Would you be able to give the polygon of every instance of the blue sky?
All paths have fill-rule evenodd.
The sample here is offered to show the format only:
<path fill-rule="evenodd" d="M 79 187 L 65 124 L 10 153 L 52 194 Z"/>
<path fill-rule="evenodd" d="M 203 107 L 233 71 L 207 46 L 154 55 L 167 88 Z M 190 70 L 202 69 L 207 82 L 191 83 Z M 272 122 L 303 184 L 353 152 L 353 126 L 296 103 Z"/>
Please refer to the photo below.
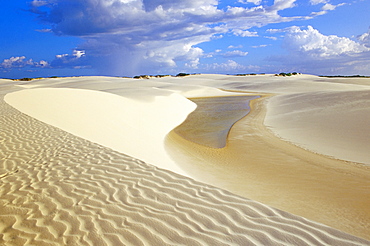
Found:
<path fill-rule="evenodd" d="M 176 74 L 180 72 L 233 74 L 240 73 L 264 73 L 297 72 L 321 75 L 370 75 L 370 0 L 184 0 L 33 0 L 27 1 L 15 0 L 7 1 L 3 0 L 0 12 L 0 77 L 5 78 L 93 75 L 130 76 L 145 74 Z"/>

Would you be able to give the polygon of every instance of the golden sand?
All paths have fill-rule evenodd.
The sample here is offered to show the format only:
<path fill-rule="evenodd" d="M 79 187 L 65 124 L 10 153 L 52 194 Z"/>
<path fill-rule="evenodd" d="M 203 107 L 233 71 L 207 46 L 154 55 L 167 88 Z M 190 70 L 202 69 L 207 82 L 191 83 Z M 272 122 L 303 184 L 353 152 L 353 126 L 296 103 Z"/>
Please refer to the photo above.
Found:
<path fill-rule="evenodd" d="M 329 245 L 370 245 L 370 242 L 354 236 L 368 238 L 369 226 L 368 200 L 369 170 L 355 163 L 339 161 L 304 150 L 278 138 L 264 126 L 265 113 L 274 108 L 265 105 L 267 96 L 252 101 L 251 113 L 235 124 L 229 133 L 226 147 L 218 149 L 201 146 L 185 140 L 172 132 L 164 145 L 167 133 L 183 121 L 196 105 L 185 97 L 245 95 L 246 90 L 260 95 L 274 91 L 289 96 L 295 93 L 323 90 L 351 92 L 340 95 L 350 96 L 355 91 L 367 91 L 368 87 L 362 83 L 347 84 L 305 75 L 294 78 L 278 78 L 271 75 L 243 78 L 219 75 L 198 75 L 185 78 L 170 78 L 142 80 L 102 77 L 92 77 L 45 79 L 25 83 L 0 79 L 0 245 L 9 245 Z M 252 198 L 332 226 L 327 226 L 280 210 L 247 198 Z M 226 126 L 217 123 L 215 129 L 226 132 L 236 118 L 226 115 L 218 118 L 231 117 Z M 165 147 L 176 147 L 171 151 L 174 161 L 168 156 Z M 212 138 L 208 143 L 225 139 L 225 133 L 219 138 Z M 236 89 L 242 93 L 224 92 Z M 366 113 L 368 108 L 361 107 L 360 111 Z M 149 160 L 152 166 L 140 159 Z M 366 104 L 366 99 L 356 98 Z M 203 135 L 213 137 L 213 132 Z M 339 228 L 353 235 L 332 228 Z M 236 107 L 240 113 L 245 109 Z"/>
<path fill-rule="evenodd" d="M 228 137 L 227 147 L 219 149 L 211 148 L 196 144 L 180 137 L 173 131 L 167 139 L 167 145 L 170 152 L 186 171 L 199 180 L 228 190 L 236 194 L 256 200 L 277 208 L 308 218 L 361 237 L 369 239 L 370 223 L 370 170 L 367 166 L 334 159 L 318 154 L 310 152 L 278 138 L 264 126 L 263 121 L 266 113 L 265 100 L 268 96 L 263 96 L 262 98 L 253 100 L 251 104 L 252 110 L 248 115 L 234 125 Z M 199 114 L 192 117 L 198 117 L 197 121 L 202 121 L 203 114 Z M 193 100 L 198 103 L 202 103 L 202 100 Z"/>
<path fill-rule="evenodd" d="M 324 245 L 367 245 L 366 241 L 325 226 L 264 205 L 255 201 L 240 197 L 226 191 L 147 164 L 139 160 L 77 137 L 34 119 L 16 110 L 0 100 L 0 135 L 2 143 L 0 150 L 1 161 L 0 178 L 0 244 L 12 246 L 31 245 L 177 245 Z"/>
<path fill-rule="evenodd" d="M 184 138 L 192 142 L 205 146 L 213 148 L 222 148 L 226 146 L 227 137 L 232 126 L 239 120 L 249 113 L 249 101 L 257 97 L 256 96 L 252 96 L 228 96 L 222 97 L 200 98 L 189 99 L 197 104 L 196 110 L 188 115 L 187 119 L 178 127 L 174 129 L 174 132 Z M 217 108 L 217 110 L 213 109 Z"/>

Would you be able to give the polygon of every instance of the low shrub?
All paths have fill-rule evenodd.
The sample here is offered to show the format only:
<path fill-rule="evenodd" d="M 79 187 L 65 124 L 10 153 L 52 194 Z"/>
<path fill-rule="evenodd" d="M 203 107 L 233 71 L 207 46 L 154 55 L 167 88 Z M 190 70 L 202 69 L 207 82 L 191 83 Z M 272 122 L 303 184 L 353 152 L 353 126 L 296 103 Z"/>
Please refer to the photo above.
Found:
<path fill-rule="evenodd" d="M 181 77 L 188 76 L 191 74 L 183 73 L 179 73 L 175 76 L 177 77 Z"/>
<path fill-rule="evenodd" d="M 23 78 L 19 79 L 19 81 L 30 81 L 34 79 L 31 78 Z"/>

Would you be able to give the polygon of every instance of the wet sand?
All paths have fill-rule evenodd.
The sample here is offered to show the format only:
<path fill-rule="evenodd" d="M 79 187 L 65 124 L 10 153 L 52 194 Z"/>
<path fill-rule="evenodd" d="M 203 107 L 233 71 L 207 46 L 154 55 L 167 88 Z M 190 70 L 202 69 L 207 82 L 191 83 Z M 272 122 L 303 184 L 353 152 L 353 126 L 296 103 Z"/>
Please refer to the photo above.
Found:
<path fill-rule="evenodd" d="M 221 187 L 239 195 L 250 198 L 303 217 L 323 223 L 330 226 L 364 238 L 369 238 L 370 224 L 370 170 L 367 166 L 331 158 L 305 150 L 281 139 L 274 135 L 263 123 L 266 113 L 266 99 L 270 95 L 266 95 L 261 98 L 253 100 L 251 104 L 251 112 L 245 117 L 234 125 L 229 134 L 226 147 L 219 149 L 206 147 L 184 139 L 172 131 L 167 140 L 167 148 L 184 170 L 203 182 Z M 192 117 L 201 122 L 204 116 L 201 111 L 198 115 L 193 113 Z M 201 105 L 206 99 L 193 101 Z M 218 99 L 212 97 L 211 102 Z M 219 110 L 216 106 L 214 110 Z"/>
<path fill-rule="evenodd" d="M 249 104 L 251 100 L 259 96 L 227 96 L 223 97 L 193 98 L 189 99 L 197 104 L 196 110 L 189 114 L 186 120 L 178 127 L 174 129 L 175 133 L 188 140 L 201 145 L 213 148 L 222 148 L 226 146 L 226 141 L 231 127 L 239 120 L 248 114 L 250 110 Z"/>

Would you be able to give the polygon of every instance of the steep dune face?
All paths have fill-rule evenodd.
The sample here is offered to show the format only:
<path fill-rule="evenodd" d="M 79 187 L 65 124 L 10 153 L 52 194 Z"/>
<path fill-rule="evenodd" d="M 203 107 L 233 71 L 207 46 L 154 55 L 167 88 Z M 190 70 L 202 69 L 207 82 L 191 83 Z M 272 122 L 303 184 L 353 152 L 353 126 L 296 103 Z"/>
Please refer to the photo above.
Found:
<path fill-rule="evenodd" d="M 105 92 L 84 89 L 56 88 L 37 88 L 33 89 L 23 90 L 6 95 L 5 100 L 15 108 L 33 117 L 78 136 L 143 160 L 149 163 L 157 163 L 160 167 L 169 169 L 181 174 L 186 175 L 167 155 L 164 149 L 164 138 L 171 130 L 184 121 L 186 117 L 197 106 L 178 94 L 172 94 L 168 96 L 156 96 L 152 98 L 148 95 L 151 100 L 136 100 Z"/>

